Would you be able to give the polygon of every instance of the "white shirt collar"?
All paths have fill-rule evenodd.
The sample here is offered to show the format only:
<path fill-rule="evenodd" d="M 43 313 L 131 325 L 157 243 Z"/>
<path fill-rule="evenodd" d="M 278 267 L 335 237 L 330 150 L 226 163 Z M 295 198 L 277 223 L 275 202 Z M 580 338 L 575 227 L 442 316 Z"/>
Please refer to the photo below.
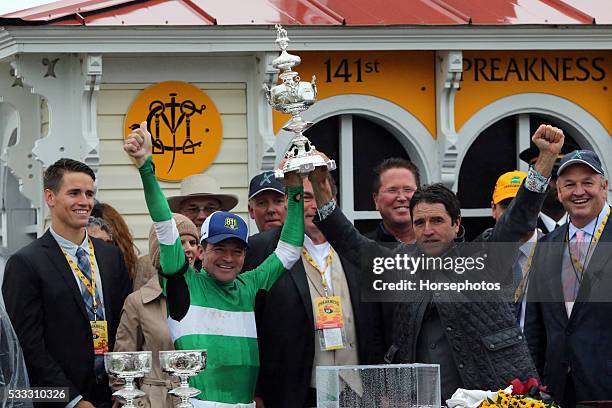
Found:
<path fill-rule="evenodd" d="M 83 242 L 79 245 L 77 245 L 71 241 L 63 237 L 56 232 L 54 230 L 51 226 L 49 229 L 51 234 L 61 248 L 65 250 L 69 255 L 76 256 L 78 247 L 82 247 L 89 256 L 88 236 L 86 228 L 85 230 L 85 236 Z"/>
<path fill-rule="evenodd" d="M 560 221 L 556 221 L 544 213 L 540 211 L 540 218 L 546 227 L 549 232 L 553 231 L 557 226 L 564 225 L 567 221 L 567 213 L 562 216 L 559 220 Z"/>
<path fill-rule="evenodd" d="M 609 208 L 609 206 L 606 202 L 598 216 L 589 222 L 588 224 L 581 228 L 576 227 L 571 221 L 569 227 L 569 240 L 571 241 L 574 237 L 577 231 L 581 230 L 585 232 L 585 238 L 591 238 L 597 230 L 601 224 Z M 597 222 L 597 225 L 594 224 Z"/>

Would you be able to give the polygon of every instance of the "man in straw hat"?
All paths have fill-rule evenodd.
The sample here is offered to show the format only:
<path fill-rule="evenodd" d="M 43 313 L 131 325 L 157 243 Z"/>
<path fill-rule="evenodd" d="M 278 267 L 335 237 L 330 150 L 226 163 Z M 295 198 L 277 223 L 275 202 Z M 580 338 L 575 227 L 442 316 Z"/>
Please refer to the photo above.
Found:
<path fill-rule="evenodd" d="M 181 195 L 168 198 L 168 203 L 172 212 L 182 214 L 191 219 L 199 230 L 207 217 L 216 211 L 229 211 L 237 205 L 238 201 L 237 196 L 230 194 L 223 194 L 214 178 L 203 174 L 196 174 L 182 179 L 181 186 Z"/>

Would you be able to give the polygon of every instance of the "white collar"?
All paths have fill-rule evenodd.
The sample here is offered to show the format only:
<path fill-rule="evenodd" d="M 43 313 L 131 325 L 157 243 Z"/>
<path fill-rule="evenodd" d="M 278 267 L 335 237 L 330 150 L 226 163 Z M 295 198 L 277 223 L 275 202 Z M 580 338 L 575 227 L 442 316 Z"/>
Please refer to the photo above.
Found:
<path fill-rule="evenodd" d="M 330 246 L 329 242 L 325 241 L 324 243 L 318 244 L 314 244 L 312 240 L 306 235 L 304 235 L 304 242 L 303 246 L 313 257 L 317 256 L 318 257 L 326 257 L 329 252 Z"/>
<path fill-rule="evenodd" d="M 549 232 L 551 232 L 558 226 L 564 225 L 567 221 L 567 213 L 562 216 L 559 220 L 560 221 L 556 221 L 544 213 L 540 211 L 540 218 L 546 227 Z"/>
<path fill-rule="evenodd" d="M 592 237 L 602 223 L 605 216 L 607 212 L 610 207 L 606 202 L 599 214 L 596 218 L 592 219 L 588 224 L 581 228 L 576 227 L 571 221 L 569 227 L 569 240 L 571 241 L 578 230 L 581 230 L 585 232 L 585 237 Z M 594 223 L 597 222 L 597 225 Z"/>
<path fill-rule="evenodd" d="M 51 234 L 61 248 L 71 255 L 75 257 L 78 247 L 82 247 L 89 256 L 88 236 L 86 227 L 85 230 L 85 236 L 83 242 L 79 245 L 77 245 L 71 241 L 63 237 L 56 232 L 54 230 L 51 226 L 49 229 Z"/>

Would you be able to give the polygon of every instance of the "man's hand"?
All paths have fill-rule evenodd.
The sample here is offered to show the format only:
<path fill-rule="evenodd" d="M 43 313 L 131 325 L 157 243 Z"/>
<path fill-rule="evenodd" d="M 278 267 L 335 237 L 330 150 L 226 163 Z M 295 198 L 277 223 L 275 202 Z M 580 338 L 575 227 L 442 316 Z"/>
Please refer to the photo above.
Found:
<path fill-rule="evenodd" d="M 286 187 L 301 187 L 302 185 L 302 178 L 300 174 L 296 171 L 292 171 L 284 174 L 284 180 L 283 178 Z"/>
<path fill-rule="evenodd" d="M 328 181 L 329 173 L 327 166 L 319 166 L 307 175 L 312 185 L 317 207 L 321 207 L 329 202 L 334 198 L 331 189 L 331 187 Z M 318 154 L 327 162 L 329 159 L 323 152 L 315 152 Z"/>
<path fill-rule="evenodd" d="M 532 140 L 541 153 L 548 152 L 555 155 L 555 157 L 560 154 L 564 141 L 564 135 L 562 130 L 552 126 L 541 124 L 532 137 Z"/>
<path fill-rule="evenodd" d="M 151 135 L 147 129 L 147 122 L 145 121 L 141 123 L 139 128 L 132 131 L 129 135 L 124 144 L 124 150 L 130 157 L 138 169 L 140 168 L 151 154 L 151 145 L 152 147 Z"/>
<path fill-rule="evenodd" d="M 81 399 L 75 406 L 75 408 L 95 408 L 93 404 L 90 402 L 83 399 Z"/>
<path fill-rule="evenodd" d="M 317 185 L 321 186 L 325 184 L 329 176 L 329 172 L 326 166 L 317 166 L 312 172 L 308 174 L 308 178 L 313 185 Z M 317 154 L 322 157 L 326 163 L 329 159 L 323 152 L 316 151 Z"/>
<path fill-rule="evenodd" d="M 550 177 L 553 168 L 564 142 L 564 136 L 562 130 L 552 126 L 541 124 L 533 135 L 532 140 L 539 149 L 540 153 L 536 162 L 534 165 L 535 170 L 537 171 L 545 177 Z"/>

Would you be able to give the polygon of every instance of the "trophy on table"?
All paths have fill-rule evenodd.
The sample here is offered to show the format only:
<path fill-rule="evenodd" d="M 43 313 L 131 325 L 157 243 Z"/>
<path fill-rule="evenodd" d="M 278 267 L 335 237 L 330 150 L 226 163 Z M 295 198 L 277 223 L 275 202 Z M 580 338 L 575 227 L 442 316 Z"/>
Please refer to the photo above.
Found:
<path fill-rule="evenodd" d="M 309 173 L 319 166 L 326 166 L 329 171 L 336 169 L 336 164 L 334 160 L 326 160 L 317 153 L 314 145 L 302 133 L 314 124 L 301 118 L 301 113 L 315 103 L 317 92 L 314 75 L 311 82 L 301 81 L 298 72 L 291 69 L 300 64 L 301 60 L 299 56 L 289 54 L 286 50 L 290 41 L 285 30 L 281 25 L 276 24 L 277 36 L 276 42 L 281 50 L 281 55 L 272 61 L 272 66 L 281 71 L 279 78 L 284 82 L 270 88 L 264 84 L 263 86 L 268 103 L 276 110 L 282 113 L 291 114 L 292 118 L 283 126 L 283 130 L 290 131 L 294 133 L 290 146 L 284 157 L 286 161 L 282 169 L 277 169 L 275 174 L 276 178 L 283 178 L 284 174 L 291 171 L 296 171 L 303 174 Z"/>
<path fill-rule="evenodd" d="M 175 406 L 178 408 L 192 408 L 193 406 L 188 399 L 200 394 L 200 390 L 189 386 L 188 382 L 189 378 L 196 375 L 206 367 L 206 360 L 207 350 L 177 350 L 175 351 L 160 351 L 160 363 L 162 370 L 172 375 L 180 378 L 180 383 L 179 387 L 172 389 L 169 393 L 175 395 L 181 399 L 180 403 Z"/>
<path fill-rule="evenodd" d="M 125 380 L 125 386 L 121 389 L 113 393 L 113 396 L 117 396 L 125 400 L 124 408 L 136 408 L 133 403 L 134 399 L 144 396 L 146 393 L 134 387 L 133 379 L 142 377 L 147 373 L 151 371 L 152 355 L 152 351 L 139 351 L 137 352 L 108 352 L 104 354 L 105 369 L 111 375 Z"/>

